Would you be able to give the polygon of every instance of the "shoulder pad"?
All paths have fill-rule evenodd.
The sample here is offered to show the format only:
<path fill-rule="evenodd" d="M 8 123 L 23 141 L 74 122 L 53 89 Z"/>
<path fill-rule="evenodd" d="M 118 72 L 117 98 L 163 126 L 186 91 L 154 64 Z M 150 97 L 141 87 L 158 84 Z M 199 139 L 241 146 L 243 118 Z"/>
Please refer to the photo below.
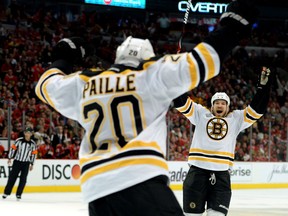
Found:
<path fill-rule="evenodd" d="M 140 70 L 142 70 L 144 65 L 147 63 L 155 62 L 156 61 L 160 59 L 162 57 L 153 57 L 147 60 L 142 61 L 138 67 L 137 69 Z"/>
<path fill-rule="evenodd" d="M 92 77 L 98 75 L 104 71 L 105 70 L 101 70 L 96 68 L 91 68 L 93 69 L 86 69 L 81 72 L 80 75 L 83 75 L 88 77 Z"/>

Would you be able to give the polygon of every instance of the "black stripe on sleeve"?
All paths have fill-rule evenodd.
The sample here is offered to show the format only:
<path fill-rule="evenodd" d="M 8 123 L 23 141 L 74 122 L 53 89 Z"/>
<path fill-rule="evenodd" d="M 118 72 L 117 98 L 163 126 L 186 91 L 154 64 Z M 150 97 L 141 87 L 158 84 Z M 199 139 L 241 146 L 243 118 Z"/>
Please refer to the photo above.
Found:
<path fill-rule="evenodd" d="M 189 96 L 187 95 L 189 94 L 185 93 L 181 95 L 173 100 L 174 106 L 177 108 L 179 108 L 185 105 L 187 101 Z"/>
<path fill-rule="evenodd" d="M 189 108 L 185 111 L 184 111 L 181 113 L 185 115 L 189 113 L 192 107 L 193 103 L 190 103 Z"/>
<path fill-rule="evenodd" d="M 200 75 L 200 82 L 198 83 L 202 83 L 204 81 L 205 75 L 205 67 L 203 62 L 198 53 L 194 50 L 191 51 L 191 52 L 194 57 L 196 60 L 198 64 Z"/>
<path fill-rule="evenodd" d="M 248 112 L 246 112 L 246 118 L 251 119 L 249 120 L 257 121 L 258 119 L 259 118 L 255 118 L 248 114 Z"/>

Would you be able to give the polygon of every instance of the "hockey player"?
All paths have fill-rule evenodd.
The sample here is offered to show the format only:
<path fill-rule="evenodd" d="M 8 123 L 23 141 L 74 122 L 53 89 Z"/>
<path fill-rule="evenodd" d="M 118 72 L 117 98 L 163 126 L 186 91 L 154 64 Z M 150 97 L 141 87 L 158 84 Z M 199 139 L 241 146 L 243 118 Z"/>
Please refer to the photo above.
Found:
<path fill-rule="evenodd" d="M 149 215 L 158 216 L 176 216 L 183 215 L 183 211 L 168 184 L 168 167 L 165 159 L 167 130 L 165 116 L 173 99 L 192 89 L 219 74 L 221 61 L 229 51 L 238 44 L 240 39 L 249 35 L 255 17 L 254 8 L 247 7 L 248 1 L 241 0 L 232 2 L 220 20 L 221 26 L 190 52 L 156 58 L 152 46 L 148 40 L 129 37 L 117 48 L 115 64 L 105 71 L 97 71 L 93 69 L 87 69 L 72 74 L 72 66 L 80 62 L 85 55 L 85 48 L 82 41 L 78 38 L 64 38 L 54 47 L 54 54 L 55 60 L 50 67 L 41 77 L 36 87 L 36 94 L 44 102 L 50 105 L 63 115 L 80 123 L 86 132 L 82 140 L 79 154 L 81 170 L 81 186 L 85 202 L 89 203 L 89 216 L 145 216 Z"/>
<path fill-rule="evenodd" d="M 270 69 L 263 67 L 258 86 L 257 92 L 249 106 L 242 110 L 235 110 L 229 113 L 230 97 L 224 92 L 218 92 L 213 95 L 211 99 L 211 111 L 201 105 L 194 102 L 185 94 L 175 99 L 174 104 L 181 113 L 189 119 L 192 124 L 196 126 L 193 137 L 191 146 L 189 152 L 188 163 L 190 167 L 189 171 L 183 185 L 183 208 L 187 216 L 201 216 L 205 209 L 205 205 L 207 205 L 207 216 L 222 216 L 227 215 L 231 197 L 231 190 L 229 169 L 233 166 L 234 154 L 237 136 L 241 131 L 250 126 L 259 119 L 264 113 L 268 105 L 270 92 L 271 78 Z"/>

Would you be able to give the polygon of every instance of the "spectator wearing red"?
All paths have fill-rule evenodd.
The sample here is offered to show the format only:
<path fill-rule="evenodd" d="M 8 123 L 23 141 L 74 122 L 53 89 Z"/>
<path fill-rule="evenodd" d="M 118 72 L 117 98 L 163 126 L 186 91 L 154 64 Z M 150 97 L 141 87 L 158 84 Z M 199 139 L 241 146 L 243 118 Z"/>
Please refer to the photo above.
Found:
<path fill-rule="evenodd" d="M 44 137 L 43 142 L 42 144 L 38 146 L 38 154 L 39 158 L 46 159 L 53 159 L 55 158 L 54 151 L 53 147 L 52 147 L 50 138 L 47 136 L 48 137 Z"/>
<path fill-rule="evenodd" d="M 37 83 L 40 78 L 40 77 L 43 73 L 44 72 L 44 68 L 43 68 L 41 63 L 36 63 L 36 64 L 32 66 L 31 70 L 32 74 L 32 77 L 33 87 L 35 87 Z"/>
<path fill-rule="evenodd" d="M 66 150 L 65 152 L 66 146 L 67 145 L 60 143 L 56 145 L 55 152 L 55 158 L 60 159 L 64 159 L 64 158 L 66 154 Z"/>
<path fill-rule="evenodd" d="M 17 84 L 18 80 L 17 75 L 16 77 L 13 73 L 13 70 L 11 69 L 10 68 L 4 78 L 4 84 L 13 86 Z"/>
<path fill-rule="evenodd" d="M 0 143 L 0 158 L 5 158 L 6 154 L 5 156 L 5 150 L 4 146 Z"/>
<path fill-rule="evenodd" d="M 13 70 L 13 68 L 11 64 L 11 59 L 6 57 L 3 64 L 1 65 L 1 69 L 0 78 L 3 80 L 6 75 L 7 74 L 9 70 Z"/>

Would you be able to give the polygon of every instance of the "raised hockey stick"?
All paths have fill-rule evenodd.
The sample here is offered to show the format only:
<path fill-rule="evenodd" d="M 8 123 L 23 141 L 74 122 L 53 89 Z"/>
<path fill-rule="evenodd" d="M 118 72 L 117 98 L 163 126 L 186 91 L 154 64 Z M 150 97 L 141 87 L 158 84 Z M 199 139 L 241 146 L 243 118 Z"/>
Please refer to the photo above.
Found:
<path fill-rule="evenodd" d="M 185 27 L 188 21 L 190 9 L 191 8 L 192 0 L 188 0 L 187 6 L 184 17 L 183 21 L 183 25 L 181 34 L 179 40 L 178 39 L 178 44 L 177 53 L 180 53 L 182 48 L 182 42 L 183 36 L 185 32 Z"/>

